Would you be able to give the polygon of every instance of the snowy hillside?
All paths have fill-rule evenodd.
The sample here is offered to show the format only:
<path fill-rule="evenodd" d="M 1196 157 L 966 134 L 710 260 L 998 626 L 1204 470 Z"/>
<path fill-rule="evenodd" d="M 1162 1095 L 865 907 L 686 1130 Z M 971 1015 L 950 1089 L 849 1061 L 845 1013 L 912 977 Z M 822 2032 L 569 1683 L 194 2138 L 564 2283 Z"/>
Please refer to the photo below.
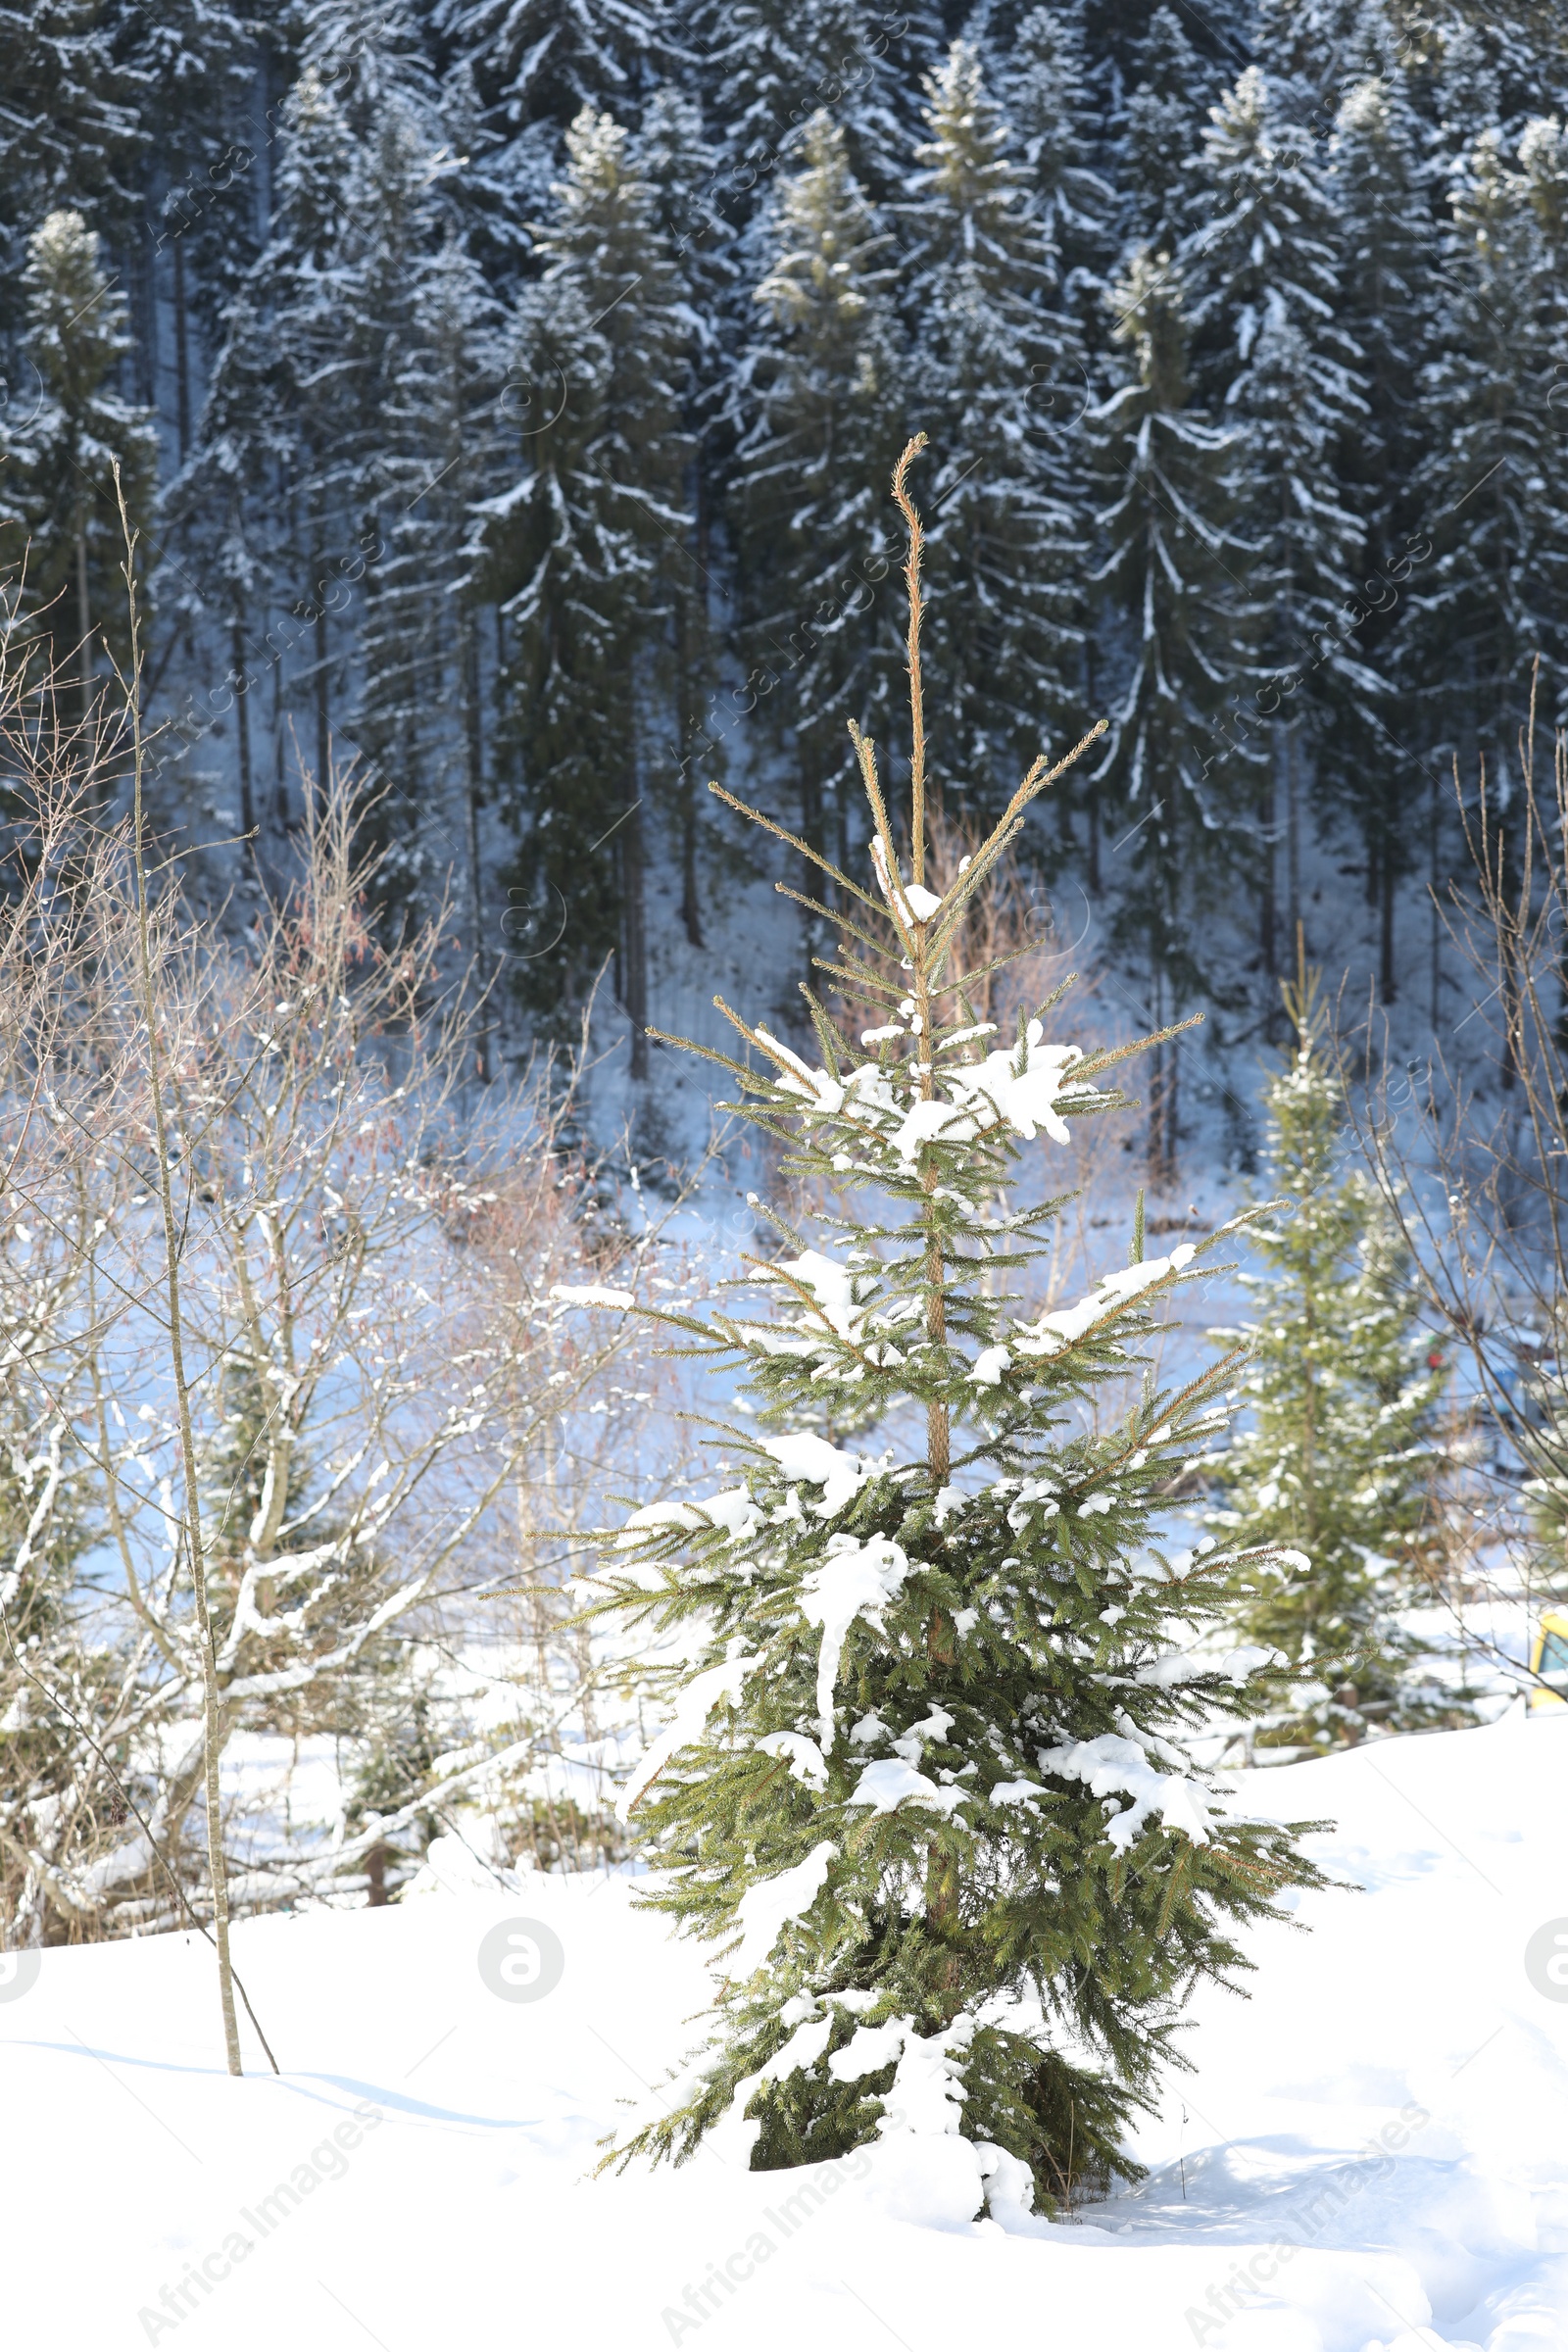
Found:
<path fill-rule="evenodd" d="M 973 2152 L 958 2138 L 899 2135 L 839 2165 L 751 2176 L 708 2146 L 685 2171 L 592 2180 L 596 2143 L 681 2053 L 705 1984 L 695 1954 L 632 1907 L 626 1881 L 530 1876 L 505 1887 L 447 1840 L 421 1891 L 383 1911 L 260 1918 L 237 1930 L 236 1960 L 283 2072 L 271 2080 L 247 2028 L 247 2080 L 226 2079 L 210 1952 L 183 1936 L 10 1956 L 0 1992 L 7 2342 L 96 2352 L 150 2342 L 313 2352 L 558 2344 L 634 2352 L 673 2343 L 921 2352 L 992 2342 L 1113 2352 L 1409 2352 L 1446 2345 L 1528 2352 L 1568 2344 L 1568 1989 L 1549 1976 L 1552 1922 L 1568 1933 L 1567 1715 L 1375 1745 L 1251 1779 L 1247 1797 L 1276 1817 L 1332 1819 L 1315 1851 L 1361 1890 L 1306 1897 L 1298 1920 L 1252 1938 L 1260 1968 L 1250 2001 L 1208 1993 L 1191 2013 L 1192 2076 L 1169 2082 L 1164 2114 L 1141 2134 L 1144 2184 L 1066 2224 L 973 2222 L 980 2191 Z M 548 1930 L 509 1960 L 505 1922 Z"/>

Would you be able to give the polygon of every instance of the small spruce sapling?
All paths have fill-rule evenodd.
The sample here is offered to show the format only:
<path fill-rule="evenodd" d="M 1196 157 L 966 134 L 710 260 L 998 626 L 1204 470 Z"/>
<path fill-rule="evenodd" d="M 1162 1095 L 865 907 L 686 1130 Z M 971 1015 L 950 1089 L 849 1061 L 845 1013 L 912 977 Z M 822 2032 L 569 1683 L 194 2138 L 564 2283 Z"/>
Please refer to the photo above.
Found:
<path fill-rule="evenodd" d="M 1267 1175 L 1296 1200 L 1288 1219 L 1267 1218 L 1254 1237 L 1264 1271 L 1242 1277 L 1257 1310 L 1249 1326 L 1212 1335 L 1250 1348 L 1240 1397 L 1250 1418 L 1216 1462 L 1218 1501 L 1207 1522 L 1229 1544 L 1290 1545 L 1312 1565 L 1247 1596 L 1236 1613 L 1240 1633 L 1284 1651 L 1298 1672 L 1281 1711 L 1251 1730 L 1258 1749 L 1312 1750 L 1356 1743 L 1370 1728 L 1411 1730 L 1472 1720 L 1462 1695 L 1436 1688 L 1421 1641 L 1400 1623 L 1398 1611 L 1432 1594 L 1422 1564 L 1431 1544 L 1432 1473 L 1440 1443 L 1438 1408 L 1448 1376 L 1442 1351 L 1420 1327 L 1410 1267 L 1394 1220 L 1367 1173 L 1339 1170 L 1345 1093 L 1323 1042 L 1316 975 L 1304 971 L 1282 992 L 1296 1044 L 1268 1091 Z"/>
<path fill-rule="evenodd" d="M 745 1287 L 772 1298 L 771 1319 L 716 1308 L 664 1312 L 690 1351 L 738 1370 L 763 1410 L 752 1432 L 726 1429 L 745 1471 L 723 1494 L 643 1507 L 609 1539 L 590 1609 L 686 1632 L 694 1663 L 670 1674 L 671 1720 L 633 1773 L 620 1801 L 660 1873 L 649 1900 L 720 1947 L 723 1978 L 708 2042 L 611 2160 L 686 2155 L 717 2126 L 758 2171 L 824 2159 L 880 2138 L 919 2169 L 951 2134 L 973 2151 L 974 2208 L 1015 2212 L 1138 2170 L 1118 2150 L 1194 1984 L 1246 1967 L 1235 1930 L 1271 1912 L 1279 1888 L 1320 1883 L 1290 1830 L 1233 1817 L 1175 1743 L 1190 1725 L 1265 1706 L 1268 1653 L 1212 1641 L 1236 1578 L 1273 1569 L 1273 1550 L 1163 1552 L 1150 1523 L 1173 1476 L 1218 1428 L 1234 1355 L 1173 1394 L 1147 1377 L 1133 1409 L 1096 1429 L 1084 1406 L 1137 1364 L 1158 1298 L 1194 1276 L 1200 1244 L 1146 1258 L 1139 1216 L 1131 1258 L 1069 1307 L 1030 1314 L 1008 1282 L 1038 1254 L 1061 1198 L 1001 1214 L 998 1191 L 1032 1144 L 1068 1145 L 1067 1120 L 1119 1104 L 1101 1078 L 1137 1045 L 1098 1054 L 1044 1041 L 1041 1012 L 1001 1045 L 965 1003 L 985 975 L 951 970 L 952 942 L 1040 792 L 1079 757 L 1036 760 L 996 827 L 941 899 L 927 887 L 920 523 L 906 484 L 923 434 L 903 453 L 893 490 L 908 528 L 908 667 L 912 727 L 908 879 L 902 873 L 872 743 L 853 731 L 874 828 L 869 888 L 794 840 L 838 885 L 840 956 L 820 966 L 886 1015 L 855 1043 L 808 990 L 822 1066 L 724 1008 L 756 1059 L 727 1062 L 756 1124 L 794 1147 L 786 1168 L 841 1186 L 864 1204 L 818 1248 L 769 1210 L 781 1254 L 750 1262 Z M 809 1429 L 762 1434 L 835 1386 L 874 1400 L 894 1445 L 878 1459 L 842 1449 Z"/>

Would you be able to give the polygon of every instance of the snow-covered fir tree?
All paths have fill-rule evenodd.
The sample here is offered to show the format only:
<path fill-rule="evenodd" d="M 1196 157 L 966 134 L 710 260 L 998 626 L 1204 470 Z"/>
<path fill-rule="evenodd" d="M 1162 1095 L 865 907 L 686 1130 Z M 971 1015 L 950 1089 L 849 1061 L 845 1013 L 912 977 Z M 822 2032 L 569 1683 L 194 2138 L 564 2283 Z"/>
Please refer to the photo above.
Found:
<path fill-rule="evenodd" d="M 600 1608 L 684 1631 L 692 1666 L 670 1672 L 671 1720 L 634 1771 L 621 1803 L 662 1873 L 654 1904 L 718 1944 L 723 1979 L 710 2036 L 623 2151 L 682 2156 L 710 2132 L 761 2170 L 817 2160 L 880 2138 L 892 2164 L 921 2164 L 934 2136 L 968 2142 L 975 2210 L 1058 2202 L 1121 2166 L 1120 2127 L 1150 2092 L 1186 1992 L 1242 1965 L 1237 1930 L 1317 1876 L 1289 1832 L 1231 1814 L 1177 1742 L 1200 1719 L 1254 1714 L 1267 1703 L 1266 1652 L 1213 1641 L 1230 1580 L 1276 1569 L 1274 1548 L 1167 1550 L 1152 1526 L 1161 1489 L 1222 1421 L 1223 1360 L 1175 1392 L 1135 1377 L 1161 1299 L 1197 1277 L 1195 1244 L 1150 1259 L 1141 1242 L 1077 1303 L 1042 1312 L 1017 1283 L 1049 1237 L 1068 1118 L 1112 1110 L 1111 1054 L 1046 1041 L 1040 1016 L 992 1046 L 947 960 L 956 926 L 1062 761 L 1035 760 L 998 824 L 941 900 L 927 886 L 919 523 L 906 485 L 916 439 L 894 479 L 909 526 L 911 785 L 904 870 L 871 743 L 856 738 L 875 834 L 864 882 L 842 872 L 846 968 L 887 1018 L 857 1042 L 813 1001 L 819 1064 L 732 1012 L 748 1062 L 728 1062 L 753 1121 L 788 1145 L 788 1166 L 847 1187 L 856 1205 L 816 1242 L 769 1210 L 782 1249 L 739 1286 L 769 1305 L 664 1313 L 682 1343 L 738 1374 L 774 1422 L 840 1383 L 879 1406 L 887 1451 L 854 1455 L 808 1429 L 755 1438 L 726 1427 L 739 1475 L 723 1492 L 636 1510 L 594 1574 Z M 996 1211 L 1000 1186 L 1035 1148 L 1047 1162 L 1010 1213 Z"/>
<path fill-rule="evenodd" d="M 1200 223 L 1177 252 L 1193 325 L 1193 373 L 1199 396 L 1237 434 L 1236 462 L 1245 499 L 1240 527 L 1251 545 L 1247 586 L 1259 617 L 1251 652 L 1268 684 L 1247 694 L 1245 760 L 1259 711 L 1269 717 L 1270 759 L 1253 766 L 1258 803 L 1247 819 L 1255 839 L 1261 956 L 1270 981 L 1278 974 L 1277 872 L 1279 844 L 1288 844 L 1290 928 L 1298 920 L 1301 769 L 1330 710 L 1348 699 L 1360 720 L 1382 684 L 1342 625 L 1363 543 L 1359 522 L 1347 508 L 1337 477 L 1338 455 L 1367 416 L 1356 347 L 1339 322 L 1340 289 L 1329 190 L 1308 135 L 1280 119 L 1264 75 L 1250 68 L 1214 112 L 1194 178 L 1193 202 Z"/>
<path fill-rule="evenodd" d="M 1064 297 L 1083 331 L 1096 332 L 1102 298 L 1117 246 L 1118 209 L 1115 189 L 1094 165 L 1096 138 L 1095 90 L 1089 78 L 1081 0 L 1068 6 L 1030 8 L 988 74 L 999 90 L 1018 147 L 1019 159 L 1031 176 L 1044 235 L 1059 258 Z"/>
<path fill-rule="evenodd" d="M 915 152 L 922 168 L 904 215 L 911 242 L 905 277 L 911 331 L 910 376 L 922 422 L 942 453 L 933 484 L 928 637 L 946 688 L 933 732 L 933 758 L 970 805 L 988 819 L 1002 808 L 1044 724 L 1059 734 L 1080 709 L 1081 638 L 1070 578 L 1073 549 L 1087 534 L 1068 458 L 1087 394 L 1078 340 L 1069 319 L 1056 310 L 1060 275 L 1001 109 L 987 91 L 978 51 L 958 41 L 929 84 L 928 136 Z"/>
<path fill-rule="evenodd" d="M 1347 89 L 1337 115 L 1331 150 L 1334 237 L 1340 249 L 1341 319 L 1358 346 L 1366 416 L 1359 427 L 1340 441 L 1337 466 L 1366 541 L 1359 592 L 1343 607 L 1338 630 L 1385 680 L 1396 710 L 1407 709 L 1416 680 L 1404 626 L 1411 595 L 1421 593 L 1417 573 L 1433 551 L 1431 505 L 1417 480 L 1425 428 L 1418 388 L 1447 298 L 1439 280 L 1431 228 L 1432 162 L 1392 28 L 1382 10 L 1367 9 L 1361 24 L 1370 63 L 1381 68 Z M 1333 697 L 1317 754 L 1320 809 L 1333 810 L 1359 833 L 1366 860 L 1366 897 L 1380 911 L 1380 994 L 1389 1002 L 1396 974 L 1394 894 L 1418 834 L 1415 796 L 1429 793 L 1429 777 L 1405 750 L 1405 731 L 1388 710 L 1353 695 Z M 1370 764 L 1363 751 L 1369 726 L 1382 747 Z"/>
<path fill-rule="evenodd" d="M 892 302 L 892 241 L 850 170 L 843 128 L 820 111 L 805 129 L 802 170 L 787 176 L 761 224 L 774 258 L 754 295 L 760 318 L 738 376 L 733 514 L 747 579 L 742 640 L 751 675 L 766 683 L 765 719 L 795 770 L 799 828 L 808 843 L 846 862 L 855 787 L 843 721 L 847 712 L 868 731 L 881 732 L 899 650 L 885 584 L 892 575 L 878 494 L 903 441 L 899 320 Z"/>
<path fill-rule="evenodd" d="M 1453 230 L 1439 351 L 1424 369 L 1421 399 L 1433 428 L 1416 475 L 1438 546 L 1412 585 L 1405 639 L 1429 708 L 1428 734 L 1453 743 L 1469 729 L 1500 790 L 1517 771 L 1517 732 L 1527 716 L 1534 663 L 1541 657 L 1548 707 L 1567 708 L 1568 638 L 1562 595 L 1568 580 L 1568 467 L 1562 436 L 1550 424 L 1560 405 L 1568 223 L 1564 136 L 1556 120 L 1530 122 L 1514 155 L 1498 128 L 1484 129 L 1464 155 L 1452 192 Z"/>
<path fill-rule="evenodd" d="M 1136 50 L 1134 86 L 1125 103 L 1121 143 L 1121 180 L 1134 235 L 1155 249 L 1172 249 L 1187 223 L 1186 165 L 1198 150 L 1210 99 L 1217 94 L 1218 76 L 1210 63 L 1196 50 L 1174 9 L 1163 5 L 1154 10 Z"/>
<path fill-rule="evenodd" d="M 0 110 L 0 333 L 9 343 L 24 326 L 28 297 L 23 282 L 30 238 L 50 212 L 82 210 L 96 226 L 122 225 L 132 208 L 133 159 L 143 134 L 135 101 L 143 94 L 116 72 L 112 40 L 99 0 L 29 0 L 0 8 L 0 53 L 5 59 L 5 104 Z"/>
<path fill-rule="evenodd" d="M 62 691 L 74 679 L 82 713 L 90 708 L 106 650 L 122 662 L 126 655 L 125 548 L 113 480 L 117 462 L 133 529 L 145 528 L 155 488 L 157 453 L 151 418 L 122 399 L 114 386 L 118 364 L 128 345 L 124 308 L 102 262 L 99 236 L 74 209 L 51 212 L 29 240 L 23 283 L 26 307 L 22 351 L 37 388 L 30 412 L 0 426 L 0 568 L 16 585 L 21 623 L 41 657 L 61 673 Z"/>
<path fill-rule="evenodd" d="M 1314 1750 L 1355 1742 L 1372 1730 L 1413 1729 L 1468 1719 L 1435 1688 L 1419 1642 L 1400 1623 L 1400 1612 L 1432 1597 L 1423 1565 L 1432 1544 L 1433 1474 L 1440 1443 L 1438 1407 L 1448 1377 L 1444 1351 L 1419 1324 L 1419 1300 L 1396 1223 L 1366 1172 L 1344 1168 L 1345 1095 L 1326 1039 L 1315 975 L 1302 974 L 1284 994 L 1296 1040 L 1287 1064 L 1269 1087 L 1265 1179 L 1293 1203 L 1255 1229 L 1262 1271 L 1242 1276 L 1254 1311 L 1247 1327 L 1214 1335 L 1250 1348 L 1240 1396 L 1249 1417 L 1213 1468 L 1220 1501 L 1207 1520 L 1228 1544 L 1286 1546 L 1303 1555 L 1296 1571 L 1239 1603 L 1236 1623 L 1246 1637 L 1285 1652 L 1300 1677 L 1278 1711 L 1250 1735 L 1260 1746 Z"/>
<path fill-rule="evenodd" d="M 692 522 L 683 495 L 688 444 L 682 426 L 684 352 L 691 334 L 672 255 L 654 219 L 654 190 L 637 172 L 625 128 L 586 108 L 570 125 L 556 216 L 540 236 L 545 275 L 520 298 L 512 332 L 507 377 L 529 395 L 514 405 L 516 479 L 477 509 L 474 588 L 504 611 L 510 642 L 502 684 L 507 744 L 522 774 L 514 788 L 525 852 L 507 883 L 523 998 L 542 1020 L 573 1023 L 607 961 L 613 961 L 615 995 L 631 1025 L 633 1076 L 647 1075 L 644 794 L 649 762 L 648 713 L 660 704 L 662 680 L 647 663 L 670 632 L 669 575 Z"/>
<path fill-rule="evenodd" d="M 1194 918 L 1233 867 L 1234 842 L 1220 823 L 1226 810 L 1249 806 L 1248 778 L 1257 759 L 1244 731 L 1225 732 L 1220 713 L 1250 665 L 1255 612 L 1245 579 L 1254 550 L 1233 524 L 1245 498 L 1236 433 L 1215 425 L 1190 399 L 1188 329 L 1180 273 L 1168 254 L 1137 249 L 1126 278 L 1111 291 L 1112 339 L 1123 351 L 1122 383 L 1085 421 L 1090 448 L 1107 496 L 1098 520 L 1105 553 L 1095 575 L 1122 630 L 1107 744 L 1094 777 L 1122 834 L 1118 939 L 1148 974 L 1153 1021 L 1163 1026 L 1177 1003 L 1207 981 Z M 1178 1046 L 1156 1053 L 1150 1093 L 1149 1158 L 1155 1183 L 1172 1179 L 1179 1152 Z M 1095 837 L 1091 835 L 1091 886 L 1102 879 Z M 1101 822 L 1102 796 L 1091 801 L 1091 824 Z"/>
<path fill-rule="evenodd" d="M 939 11 L 921 1 L 896 9 L 872 5 L 870 0 L 694 0 L 683 21 L 682 43 L 697 94 L 717 137 L 716 185 L 721 205 L 738 223 L 750 220 L 779 174 L 798 168 L 804 128 L 817 112 L 826 109 L 845 131 L 850 168 L 875 198 L 886 199 L 900 186 L 909 136 L 916 130 L 921 77 L 937 62 L 941 31 Z"/>

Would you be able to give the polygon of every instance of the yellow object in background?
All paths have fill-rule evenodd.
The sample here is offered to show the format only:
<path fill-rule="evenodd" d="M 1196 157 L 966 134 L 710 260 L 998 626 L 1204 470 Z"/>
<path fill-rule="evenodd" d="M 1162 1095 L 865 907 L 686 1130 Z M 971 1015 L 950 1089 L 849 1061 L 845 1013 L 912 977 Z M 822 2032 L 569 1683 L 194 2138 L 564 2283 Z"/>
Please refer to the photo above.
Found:
<path fill-rule="evenodd" d="M 1529 1661 L 1533 1674 L 1546 1678 L 1533 1685 L 1530 1699 L 1531 1711 L 1568 1705 L 1568 1615 L 1556 1611 L 1544 1613 L 1538 1627 Z"/>

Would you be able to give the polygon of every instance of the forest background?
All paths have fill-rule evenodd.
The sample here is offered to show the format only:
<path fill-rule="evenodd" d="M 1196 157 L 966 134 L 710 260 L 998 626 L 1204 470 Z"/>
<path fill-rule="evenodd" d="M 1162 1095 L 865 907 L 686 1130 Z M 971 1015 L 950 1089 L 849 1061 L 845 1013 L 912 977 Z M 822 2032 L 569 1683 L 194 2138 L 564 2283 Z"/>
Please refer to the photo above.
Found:
<path fill-rule="evenodd" d="M 886 476 L 910 430 L 931 435 L 928 657 L 941 689 L 932 771 L 956 820 L 989 822 L 1031 759 L 1107 713 L 1111 728 L 1024 844 L 1029 891 L 1071 932 L 1080 895 L 1133 1019 L 1148 1027 L 1203 1004 L 1228 1156 L 1251 1164 L 1253 1080 L 1228 1048 L 1282 1034 L 1277 980 L 1364 894 L 1377 997 L 1417 1006 L 1427 1041 L 1463 1009 L 1424 898 L 1464 860 L 1452 775 L 1518 809 L 1518 736 L 1539 661 L 1542 720 L 1561 716 L 1568 647 L 1567 37 L 1553 10 L 1327 0 L 1204 8 L 710 4 L 642 9 L 626 0 L 318 0 L 254 9 L 53 0 L 4 15 L 10 91 L 0 132 L 0 559 L 22 586 L 11 628 L 94 695 L 124 647 L 111 456 L 120 455 L 148 581 L 154 816 L 183 850 L 235 831 L 253 836 L 254 870 L 213 854 L 209 893 L 290 869 L 305 772 L 355 761 L 390 928 L 453 895 L 477 984 L 492 988 L 481 1060 L 574 1032 L 597 980 L 628 1050 L 645 1151 L 671 1140 L 646 1036 L 671 959 L 702 988 L 759 868 L 704 785 L 737 785 L 847 867 L 861 852 L 846 719 L 886 735 L 903 663 Z M 1150 1119 L 1151 1173 L 1174 1177 L 1185 1109 L 1173 1073 Z M 795 1022 L 814 936 L 779 958 L 777 1017 Z"/>

